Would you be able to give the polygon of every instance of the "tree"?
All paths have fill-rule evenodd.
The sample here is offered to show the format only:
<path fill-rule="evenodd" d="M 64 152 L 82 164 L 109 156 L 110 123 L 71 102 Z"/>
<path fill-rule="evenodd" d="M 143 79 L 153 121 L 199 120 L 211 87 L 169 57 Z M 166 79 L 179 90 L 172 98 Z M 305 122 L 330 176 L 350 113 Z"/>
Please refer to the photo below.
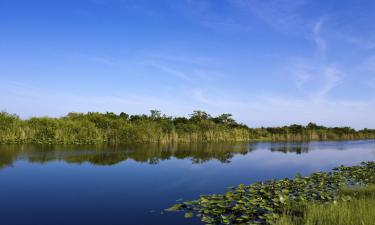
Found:
<path fill-rule="evenodd" d="M 3 111 L 1 112 L 0 113 L 0 130 L 3 129 L 7 128 L 11 128 L 15 122 L 19 120 L 19 118 L 18 116 L 14 114 L 10 114 L 4 111 Z"/>
<path fill-rule="evenodd" d="M 219 117 L 214 118 L 214 122 L 217 123 L 228 125 L 232 125 L 237 123 L 235 121 L 232 117 L 231 119 L 232 115 L 233 114 L 225 113 L 218 116 Z"/>
<path fill-rule="evenodd" d="M 125 120 L 128 120 L 129 118 L 129 114 L 122 112 L 121 112 L 119 116 L 121 116 L 119 117 Z"/>
<path fill-rule="evenodd" d="M 157 110 L 150 110 L 151 115 L 150 118 L 152 119 L 156 119 L 161 118 L 161 111 Z"/>
<path fill-rule="evenodd" d="M 192 114 L 190 114 L 190 120 L 194 121 L 195 122 L 205 120 L 207 120 L 211 118 L 211 116 L 207 113 L 203 111 L 198 110 L 194 110 Z"/>

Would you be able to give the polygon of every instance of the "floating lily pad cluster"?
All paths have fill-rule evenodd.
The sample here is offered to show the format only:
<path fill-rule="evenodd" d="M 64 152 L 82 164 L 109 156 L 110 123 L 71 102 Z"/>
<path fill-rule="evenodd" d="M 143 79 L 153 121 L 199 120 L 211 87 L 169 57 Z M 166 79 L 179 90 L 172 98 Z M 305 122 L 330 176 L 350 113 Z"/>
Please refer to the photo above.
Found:
<path fill-rule="evenodd" d="M 292 204 L 305 204 L 309 202 L 319 202 L 324 203 L 339 200 L 338 190 L 342 187 L 348 185 L 360 185 L 375 184 L 375 162 L 367 162 L 357 166 L 347 167 L 341 166 L 328 173 L 322 172 L 314 173 L 307 177 L 303 177 L 299 175 L 292 179 L 273 180 L 246 185 L 241 184 L 238 187 L 232 188 L 224 194 L 202 195 L 199 199 L 172 206 L 168 211 L 185 211 L 185 217 L 190 218 L 194 216 L 200 217 L 202 221 L 208 224 L 267 224 L 275 220 Z"/>

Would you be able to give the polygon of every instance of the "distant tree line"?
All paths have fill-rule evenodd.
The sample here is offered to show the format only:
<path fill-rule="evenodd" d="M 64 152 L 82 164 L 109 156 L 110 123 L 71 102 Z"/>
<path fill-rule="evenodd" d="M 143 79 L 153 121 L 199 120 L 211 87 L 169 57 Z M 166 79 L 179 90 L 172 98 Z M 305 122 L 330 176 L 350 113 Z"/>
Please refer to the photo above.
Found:
<path fill-rule="evenodd" d="M 340 140 L 369 139 L 375 139 L 375 130 L 366 129 L 358 130 L 348 127 L 338 127 L 330 128 L 310 123 L 306 126 L 298 125 L 293 125 L 281 127 L 259 128 L 251 128 L 234 120 L 231 114 L 224 114 L 214 117 L 203 111 L 195 111 L 188 117 L 172 117 L 163 115 L 157 110 L 151 110 L 150 114 L 132 115 L 125 113 L 116 114 L 112 112 L 102 113 L 97 112 L 81 113 L 72 112 L 61 118 L 35 117 L 24 120 L 19 118 L 19 116 L 5 112 L 0 112 L 0 143 L 28 143 L 61 144 L 130 143 L 166 143 L 189 142 L 232 142 L 261 140 L 280 141 Z"/>

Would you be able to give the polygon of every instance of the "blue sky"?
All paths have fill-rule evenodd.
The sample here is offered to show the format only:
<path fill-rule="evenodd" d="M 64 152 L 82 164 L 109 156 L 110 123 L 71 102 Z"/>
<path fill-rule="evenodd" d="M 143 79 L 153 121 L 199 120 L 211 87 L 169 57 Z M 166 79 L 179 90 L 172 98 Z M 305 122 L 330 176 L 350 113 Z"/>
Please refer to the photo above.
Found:
<path fill-rule="evenodd" d="M 305 124 L 311 121 L 330 126 L 346 126 L 375 128 L 373 113 L 375 109 L 375 15 L 375 0 L 360 1 L 246 0 L 33 0 L 0 0 L 0 108 L 25 118 L 32 116 L 60 116 L 72 111 L 107 111 L 135 113 L 146 113 L 150 109 L 159 109 L 164 113 L 175 116 L 186 115 L 197 108 L 215 115 L 225 112 L 232 113 L 236 119 L 251 126 L 274 126 L 295 123 Z"/>

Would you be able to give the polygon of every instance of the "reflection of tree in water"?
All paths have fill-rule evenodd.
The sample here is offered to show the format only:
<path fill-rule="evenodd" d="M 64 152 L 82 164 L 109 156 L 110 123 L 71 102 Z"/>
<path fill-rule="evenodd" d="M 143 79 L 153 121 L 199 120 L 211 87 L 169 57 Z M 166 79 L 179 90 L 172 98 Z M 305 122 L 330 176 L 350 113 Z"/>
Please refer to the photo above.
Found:
<path fill-rule="evenodd" d="M 157 164 L 162 161 L 173 158 L 182 159 L 190 159 L 192 163 L 197 164 L 203 163 L 212 160 L 217 160 L 223 163 L 229 163 L 231 158 L 236 154 L 246 154 L 251 151 L 251 145 L 244 143 L 226 144 L 189 144 L 167 145 L 149 145 L 107 146 L 81 146 L 74 146 L 34 145 L 4 145 L 0 146 L 0 168 L 12 165 L 13 162 L 19 159 L 23 159 L 33 163 L 43 163 L 60 160 L 70 163 L 77 163 L 79 164 L 87 162 L 97 165 L 111 165 L 128 160 L 133 160 L 140 163 Z"/>
<path fill-rule="evenodd" d="M 310 149 L 307 143 L 299 142 L 301 143 L 296 142 L 294 143 L 290 143 L 286 142 L 284 143 L 272 143 L 270 147 L 270 150 L 273 152 L 292 153 L 300 154 L 304 153 L 308 153 L 309 149 Z"/>
<path fill-rule="evenodd" d="M 276 148 L 271 148 L 271 151 L 274 152 L 292 153 L 298 153 L 296 154 L 306 153 L 308 152 L 308 148 L 298 147 L 278 147 Z"/>
<path fill-rule="evenodd" d="M 0 145 L 0 169 L 11 165 L 17 160 L 22 159 L 32 163 L 44 163 L 59 160 L 71 163 L 79 164 L 87 162 L 96 165 L 113 165 L 124 161 L 131 160 L 140 163 L 157 164 L 161 162 L 172 158 L 181 159 L 189 159 L 194 164 L 201 164 L 211 160 L 217 160 L 222 163 L 230 163 L 232 158 L 237 154 L 246 154 L 256 149 L 265 149 L 273 152 L 294 153 L 300 154 L 305 153 L 313 149 L 334 149 L 339 150 L 344 149 L 345 143 L 337 142 L 325 142 L 324 144 L 303 142 L 256 142 L 252 143 L 223 143 L 219 144 L 207 143 L 194 143 L 161 145 L 155 144 L 123 145 L 112 146 L 106 145 L 31 145 Z"/>
<path fill-rule="evenodd" d="M 12 166 L 13 163 L 16 159 L 16 155 L 14 154 L 10 151 L 0 151 L 0 169 L 1 169 L 8 166 Z"/>

